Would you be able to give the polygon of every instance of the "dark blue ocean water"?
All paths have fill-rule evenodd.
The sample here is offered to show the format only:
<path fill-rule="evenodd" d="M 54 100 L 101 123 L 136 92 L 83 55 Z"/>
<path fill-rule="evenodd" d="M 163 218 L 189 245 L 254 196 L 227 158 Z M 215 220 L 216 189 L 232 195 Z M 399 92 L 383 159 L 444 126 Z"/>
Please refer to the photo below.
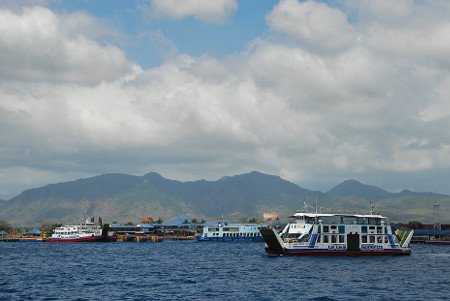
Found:
<path fill-rule="evenodd" d="M 161 243 L 94 243 L 72 244 L 34 243 L 10 243 L 0 242 L 0 300 L 364 300 L 450 300 L 450 246 L 415 245 L 411 256 L 401 257 L 363 257 L 359 258 L 333 257 L 266 257 L 262 243 L 201 243 L 190 241 L 166 241 Z"/>

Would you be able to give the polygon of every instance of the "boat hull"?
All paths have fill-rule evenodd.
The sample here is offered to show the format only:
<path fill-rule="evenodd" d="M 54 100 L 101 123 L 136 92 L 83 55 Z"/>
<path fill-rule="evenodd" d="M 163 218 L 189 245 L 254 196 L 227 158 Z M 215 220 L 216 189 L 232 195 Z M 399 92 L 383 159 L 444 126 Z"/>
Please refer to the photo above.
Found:
<path fill-rule="evenodd" d="M 70 243 L 89 242 L 112 242 L 116 240 L 112 237 L 106 237 L 99 236 L 95 237 L 83 237 L 63 238 L 59 238 L 51 237 L 47 239 L 47 242 L 56 243 Z"/>
<path fill-rule="evenodd" d="M 381 250 L 371 251 L 349 251 L 345 250 L 341 251 L 331 250 L 312 250 L 302 249 L 298 250 L 285 250 L 285 255 L 306 256 L 349 256 L 353 257 L 358 256 L 384 256 L 388 255 L 401 256 L 410 255 L 412 250 L 392 249 Z"/>
<path fill-rule="evenodd" d="M 196 240 L 200 242 L 264 242 L 263 238 L 261 237 L 206 237 L 198 236 L 197 235 Z"/>

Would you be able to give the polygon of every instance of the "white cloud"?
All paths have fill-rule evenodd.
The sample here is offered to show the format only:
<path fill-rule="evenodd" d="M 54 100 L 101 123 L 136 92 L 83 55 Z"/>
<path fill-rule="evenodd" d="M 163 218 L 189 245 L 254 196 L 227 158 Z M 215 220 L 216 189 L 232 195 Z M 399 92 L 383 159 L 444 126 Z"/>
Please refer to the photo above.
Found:
<path fill-rule="evenodd" d="M 311 1 L 300 2 L 297 0 L 281 0 L 279 4 L 273 9 L 267 17 L 268 23 L 273 30 L 284 33 L 302 41 L 308 45 L 311 45 L 320 49 L 322 48 L 332 50 L 344 48 L 353 43 L 356 37 L 354 30 L 347 21 L 344 13 L 325 4 Z"/>
<path fill-rule="evenodd" d="M 237 0 L 155 0 L 151 0 L 150 5 L 140 6 L 144 13 L 153 17 L 166 17 L 177 20 L 192 16 L 201 22 L 214 24 L 223 22 L 232 14 L 237 10 Z"/>
<path fill-rule="evenodd" d="M 2 78 L 15 79 L 0 81 L 0 151 L 1 179 L 13 178 L 32 170 L 31 183 L 42 173 L 42 179 L 55 180 L 55 174 L 72 175 L 111 172 L 143 173 L 152 170 L 160 171 L 166 176 L 181 179 L 213 178 L 255 169 L 288 177 L 304 186 L 332 185 L 348 177 L 366 179 L 377 173 L 388 185 L 390 177 L 450 169 L 450 136 L 448 132 L 450 109 L 446 101 L 450 85 L 446 63 L 448 17 L 432 18 L 435 4 L 426 2 L 400 8 L 387 17 L 380 7 L 374 14 L 374 8 L 358 6 L 354 13 L 370 15 L 372 22 L 360 22 L 357 14 L 351 26 L 347 21 L 348 5 L 339 10 L 322 3 L 283 1 L 269 14 L 268 21 L 273 28 L 287 34 L 284 38 L 255 39 L 243 52 L 224 58 L 215 58 L 209 55 L 194 57 L 178 52 L 175 45 L 167 44 L 170 54 L 160 66 L 145 71 L 130 63 L 121 49 L 100 43 L 104 31 L 88 34 L 90 25 L 98 22 L 90 16 L 81 14 L 60 15 L 44 8 L 27 8 L 19 12 L 1 10 L 0 52 L 6 64 L 1 70 Z M 425 30 L 408 18 L 412 15 L 420 15 L 431 23 L 425 40 L 414 39 L 414 35 L 423 35 Z M 297 23 L 309 29 L 289 28 Z M 305 22 L 308 13 L 314 22 Z M 324 17 L 323 28 L 318 25 Z M 343 43 L 335 39 L 343 36 Z"/>
<path fill-rule="evenodd" d="M 116 80 L 136 68 L 127 59 L 122 50 L 113 45 L 103 45 L 92 38 L 100 33 L 98 23 L 91 17 L 81 13 L 62 15 L 58 15 L 46 8 L 40 7 L 26 7 L 17 13 L 4 9 L 0 9 L 0 37 L 1 53 L 0 62 L 1 66 L 0 77 L 4 80 L 55 82 L 68 82 L 86 84 L 95 84 L 103 81 Z"/>

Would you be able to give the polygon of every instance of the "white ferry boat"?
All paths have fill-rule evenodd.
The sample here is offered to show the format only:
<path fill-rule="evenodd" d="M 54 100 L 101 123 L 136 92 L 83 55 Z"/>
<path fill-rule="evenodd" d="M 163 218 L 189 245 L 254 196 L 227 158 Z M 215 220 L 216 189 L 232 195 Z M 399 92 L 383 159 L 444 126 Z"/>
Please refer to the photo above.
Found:
<path fill-rule="evenodd" d="M 264 242 L 259 229 L 261 226 L 257 224 L 245 224 L 233 223 L 220 222 L 212 224 L 203 226 L 203 234 L 196 236 L 197 241 L 230 241 L 244 242 L 248 241 L 259 242 Z"/>
<path fill-rule="evenodd" d="M 65 225 L 61 227 L 57 227 L 53 232 L 52 236 L 47 239 L 48 242 L 89 242 L 110 241 L 114 240 L 113 239 L 109 232 L 108 234 L 109 225 L 102 225 L 101 218 L 99 218 L 99 222 L 97 223 L 94 222 L 94 218 L 89 219 L 91 220 L 86 220 L 86 222 L 81 224 Z"/>
<path fill-rule="evenodd" d="M 262 235 L 266 244 L 266 252 L 270 255 L 278 256 L 287 255 L 345 255 L 349 256 L 372 255 L 408 255 L 412 253 L 409 244 L 413 234 L 413 230 L 393 232 L 385 217 L 373 214 L 363 215 L 339 214 L 305 213 L 297 213 L 290 217 L 295 220 L 288 224 L 280 234 L 275 229 L 268 227 L 261 229 Z"/>

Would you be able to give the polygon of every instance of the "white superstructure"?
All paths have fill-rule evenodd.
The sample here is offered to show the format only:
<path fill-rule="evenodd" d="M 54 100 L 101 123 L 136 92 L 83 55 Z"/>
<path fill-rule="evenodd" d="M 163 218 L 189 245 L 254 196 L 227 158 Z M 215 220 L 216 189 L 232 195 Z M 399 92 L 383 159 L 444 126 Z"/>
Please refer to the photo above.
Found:
<path fill-rule="evenodd" d="M 52 236 L 47 240 L 51 242 L 60 241 L 94 241 L 98 240 L 102 238 L 103 230 L 100 218 L 98 223 L 95 223 L 93 218 L 83 223 L 79 224 L 65 225 L 60 227 L 56 227 L 53 232 Z"/>
<path fill-rule="evenodd" d="M 230 223 L 218 222 L 213 224 L 207 225 L 203 227 L 203 234 L 197 237 L 197 241 L 212 241 L 216 240 L 227 241 L 237 241 L 235 240 L 244 241 L 262 241 L 262 237 L 259 229 L 260 225 L 256 224 L 248 224 Z"/>
<path fill-rule="evenodd" d="M 293 215 L 293 222 L 287 224 L 283 231 L 278 234 L 274 229 L 266 228 L 261 230 L 263 236 L 266 243 L 266 251 L 272 255 L 312 255 L 316 254 L 331 255 L 374 255 L 391 254 L 406 255 L 410 254 L 409 243 L 412 237 L 413 232 L 393 233 L 391 227 L 388 223 L 387 218 L 380 215 L 372 214 L 363 215 L 353 214 L 340 214 L 306 213 L 299 212 Z"/>

